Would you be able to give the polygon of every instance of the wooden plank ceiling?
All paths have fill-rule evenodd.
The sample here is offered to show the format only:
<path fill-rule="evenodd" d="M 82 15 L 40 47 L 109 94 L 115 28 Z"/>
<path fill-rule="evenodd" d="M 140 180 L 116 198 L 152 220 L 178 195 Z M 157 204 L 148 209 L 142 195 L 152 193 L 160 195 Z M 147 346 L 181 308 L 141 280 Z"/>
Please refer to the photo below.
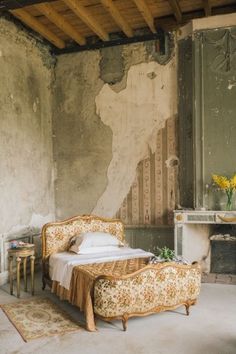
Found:
<path fill-rule="evenodd" d="M 0 0 L 0 13 L 9 12 L 28 27 L 39 34 L 62 52 L 68 49 L 75 47 L 79 50 L 85 48 L 95 43 L 99 43 L 103 46 L 113 40 L 119 38 L 119 43 L 135 40 L 142 38 L 143 34 L 155 37 L 158 27 L 167 30 L 176 28 L 193 18 L 213 15 L 223 13 L 228 13 L 236 11 L 236 0 L 65 0 L 61 1 L 19 0 Z"/>

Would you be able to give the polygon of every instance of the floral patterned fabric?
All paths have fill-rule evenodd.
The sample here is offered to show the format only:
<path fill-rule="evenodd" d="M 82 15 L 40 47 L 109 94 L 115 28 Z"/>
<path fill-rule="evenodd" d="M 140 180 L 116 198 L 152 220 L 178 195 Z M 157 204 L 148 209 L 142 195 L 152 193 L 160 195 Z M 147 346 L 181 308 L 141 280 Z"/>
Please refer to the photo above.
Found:
<path fill-rule="evenodd" d="M 177 307 L 184 304 L 189 305 L 195 302 L 200 291 L 201 273 L 199 264 L 189 265 L 182 265 L 174 263 L 166 263 L 151 265 L 147 265 L 147 259 L 131 259 L 133 260 L 117 261 L 79 266 L 74 267 L 71 282 L 70 289 L 68 290 L 60 286 L 57 282 L 53 282 L 52 291 L 56 294 L 63 300 L 67 300 L 74 305 L 78 306 L 85 313 L 86 321 L 86 326 L 89 331 L 95 331 L 94 313 L 104 318 L 123 317 L 124 315 L 141 314 L 166 310 Z"/>
<path fill-rule="evenodd" d="M 79 266 L 74 267 L 72 275 L 71 283 L 69 291 L 63 288 L 54 281 L 52 291 L 59 295 L 61 299 L 66 299 L 84 311 L 86 316 L 87 329 L 95 331 L 94 313 L 104 318 L 112 318 L 116 317 L 123 318 L 133 314 L 142 314 L 170 309 L 183 305 L 189 306 L 195 302 L 200 291 L 201 275 L 200 267 L 198 264 L 188 265 L 182 265 L 174 263 L 163 263 L 148 265 L 143 264 L 138 259 L 119 262 L 109 262 L 102 264 Z M 123 224 L 120 220 L 103 219 L 93 216 L 78 216 L 71 219 L 58 223 L 51 223 L 44 226 L 42 234 L 43 242 L 43 256 L 44 272 L 47 271 L 47 260 L 50 254 L 67 250 L 70 241 L 73 236 L 78 235 L 83 232 L 99 231 L 108 232 L 117 237 L 120 241 L 124 241 L 124 229 Z"/>
<path fill-rule="evenodd" d="M 93 232 L 97 231 L 109 233 L 117 237 L 120 241 L 124 241 L 124 227 L 122 222 L 118 220 L 113 219 L 104 219 L 94 216 L 78 216 L 71 219 L 61 222 L 54 223 L 50 223 L 45 225 L 42 232 L 43 242 L 43 259 L 47 258 L 50 254 L 64 251 L 68 249 L 71 238 L 84 232 Z"/>
<path fill-rule="evenodd" d="M 86 328 L 90 331 L 94 331 L 96 330 L 94 318 L 93 301 L 93 291 L 95 280 L 100 276 L 116 276 L 120 277 L 129 274 L 131 274 L 145 267 L 148 261 L 148 258 L 134 258 L 136 259 L 121 260 L 101 263 L 97 263 L 86 265 L 75 266 L 73 270 L 71 282 L 69 291 L 61 286 L 57 282 L 53 281 L 52 288 L 52 292 L 58 295 L 61 300 L 67 300 L 74 305 L 78 306 L 82 312 L 84 311 L 86 319 Z"/>
<path fill-rule="evenodd" d="M 158 309 L 163 310 L 190 302 L 194 302 L 197 298 L 200 291 L 201 274 L 199 265 L 194 265 L 190 266 L 184 265 L 177 265 L 169 263 L 170 264 L 160 264 L 148 266 L 140 271 L 137 275 L 128 277 L 127 279 L 111 279 L 101 278 L 96 281 L 94 289 L 94 313 L 104 317 L 121 317 L 125 314 L 137 314 L 154 311 Z"/>

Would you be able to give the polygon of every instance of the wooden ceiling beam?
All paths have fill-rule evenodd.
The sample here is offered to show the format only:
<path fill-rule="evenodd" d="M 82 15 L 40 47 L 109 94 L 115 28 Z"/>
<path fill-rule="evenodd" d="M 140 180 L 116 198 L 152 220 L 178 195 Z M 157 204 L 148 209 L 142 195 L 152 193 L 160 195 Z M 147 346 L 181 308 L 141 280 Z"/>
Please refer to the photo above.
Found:
<path fill-rule="evenodd" d="M 28 6 L 35 5 L 33 4 L 45 2 L 45 0 L 0 0 L 0 11 L 18 9 L 18 8 L 22 8 Z M 47 0 L 47 2 L 51 2 L 56 0 Z"/>
<path fill-rule="evenodd" d="M 208 0 L 203 0 L 203 4 L 205 15 L 206 17 L 211 16 L 212 12 L 212 8 L 210 4 L 210 1 Z"/>
<path fill-rule="evenodd" d="M 168 0 L 169 3 L 173 11 L 175 17 L 178 23 L 181 23 L 182 21 L 182 14 L 179 3 L 177 0 Z"/>
<path fill-rule="evenodd" d="M 65 46 L 65 42 L 57 36 L 54 33 L 47 29 L 47 27 L 45 26 L 26 11 L 27 10 L 21 9 L 16 9 L 10 11 L 12 14 L 23 22 L 29 27 L 40 34 L 50 42 L 53 44 L 58 48 L 63 49 Z"/>
<path fill-rule="evenodd" d="M 57 49 L 53 49 L 52 52 L 56 55 L 92 50 L 103 48 L 128 44 L 132 43 L 143 42 L 158 39 L 161 43 L 163 35 L 158 28 L 162 28 L 166 31 L 171 31 L 179 29 L 180 25 L 176 21 L 172 14 L 164 17 L 155 19 L 156 23 L 157 31 L 156 35 L 151 33 L 143 35 L 134 35 L 134 37 L 124 37 L 122 32 L 119 37 L 116 32 L 116 38 L 109 41 L 103 42 L 93 38 L 93 41 L 89 42 L 88 40 L 86 46 L 80 46 L 75 44 L 72 46 L 68 46 L 64 49 L 61 50 Z M 212 7 L 212 15 L 227 14 L 231 13 L 236 12 L 236 4 L 232 4 L 219 7 Z M 186 24 L 192 19 L 197 19 L 203 17 L 203 13 L 202 9 L 195 11 L 191 11 L 183 14 L 182 24 Z"/>
<path fill-rule="evenodd" d="M 34 6 L 35 8 L 45 16 L 59 28 L 64 32 L 76 42 L 81 45 L 85 45 L 86 42 L 85 37 L 82 36 L 65 18 L 54 9 L 52 5 L 45 3 L 43 4 L 39 4 Z"/>
<path fill-rule="evenodd" d="M 84 6 L 80 4 L 80 1 L 76 0 L 63 0 L 66 5 L 91 29 L 94 33 L 98 35 L 101 39 L 106 41 L 109 40 L 109 35 L 90 13 L 88 11 Z"/>
<path fill-rule="evenodd" d="M 108 41 L 99 41 L 91 43 L 87 43 L 85 46 L 81 46 L 77 45 L 69 46 L 61 50 L 57 49 L 53 49 L 52 53 L 53 52 L 56 55 L 64 54 L 69 53 L 79 52 L 98 49 L 102 48 L 106 48 L 116 46 L 134 43 L 143 42 L 153 40 L 157 40 L 157 39 L 161 42 L 163 39 L 163 33 L 164 32 L 159 29 L 156 33 L 151 33 L 143 35 L 140 35 L 132 37 L 124 37 L 122 32 L 121 34 L 120 32 L 120 37 L 115 38 L 117 39 L 112 39 Z M 171 18 L 173 22 L 173 17 L 171 17 Z M 175 23 L 176 25 L 176 20 Z M 164 42 L 163 45 L 164 47 Z"/>
<path fill-rule="evenodd" d="M 133 0 L 137 7 L 140 12 L 145 20 L 148 26 L 153 33 L 156 33 L 156 29 L 154 23 L 154 19 L 148 6 L 145 0 Z"/>
<path fill-rule="evenodd" d="M 116 23 L 120 28 L 126 35 L 128 37 L 133 37 L 134 34 L 132 29 L 130 26 L 121 14 L 120 12 L 114 3 L 113 0 L 101 0 L 101 2 L 104 7 L 110 14 Z"/>

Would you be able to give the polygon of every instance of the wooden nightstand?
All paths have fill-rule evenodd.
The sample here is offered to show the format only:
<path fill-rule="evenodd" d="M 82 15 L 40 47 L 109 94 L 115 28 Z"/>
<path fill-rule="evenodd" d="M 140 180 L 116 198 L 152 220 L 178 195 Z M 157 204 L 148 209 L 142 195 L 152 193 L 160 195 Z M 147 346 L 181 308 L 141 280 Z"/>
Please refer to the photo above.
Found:
<path fill-rule="evenodd" d="M 17 296 L 19 299 L 20 295 L 20 274 L 21 262 L 23 258 L 23 262 L 24 284 L 24 291 L 27 291 L 27 260 L 29 256 L 30 258 L 30 262 L 31 284 L 31 294 L 34 295 L 34 268 L 35 254 L 34 245 L 28 245 L 30 246 L 19 248 L 13 248 L 8 250 L 9 266 L 10 289 L 10 294 L 13 295 L 13 262 L 14 256 L 16 259 L 16 268 L 17 290 Z"/>

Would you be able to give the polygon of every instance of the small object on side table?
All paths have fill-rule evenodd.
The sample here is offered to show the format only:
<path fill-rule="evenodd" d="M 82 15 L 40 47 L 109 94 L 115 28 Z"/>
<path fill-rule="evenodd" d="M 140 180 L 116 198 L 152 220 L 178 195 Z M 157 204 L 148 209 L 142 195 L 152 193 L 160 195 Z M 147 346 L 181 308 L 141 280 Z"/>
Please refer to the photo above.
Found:
<path fill-rule="evenodd" d="M 23 262 L 24 284 L 24 291 L 27 291 L 27 260 L 29 256 L 30 258 L 31 280 L 31 294 L 34 295 L 34 269 L 35 253 L 34 244 L 24 243 L 16 243 L 16 241 L 12 241 L 10 250 L 8 248 L 9 267 L 10 289 L 10 294 L 13 295 L 13 259 L 15 256 L 16 260 L 16 267 L 17 289 L 17 296 L 19 299 L 20 295 L 20 273 L 21 261 L 23 257 Z"/>

